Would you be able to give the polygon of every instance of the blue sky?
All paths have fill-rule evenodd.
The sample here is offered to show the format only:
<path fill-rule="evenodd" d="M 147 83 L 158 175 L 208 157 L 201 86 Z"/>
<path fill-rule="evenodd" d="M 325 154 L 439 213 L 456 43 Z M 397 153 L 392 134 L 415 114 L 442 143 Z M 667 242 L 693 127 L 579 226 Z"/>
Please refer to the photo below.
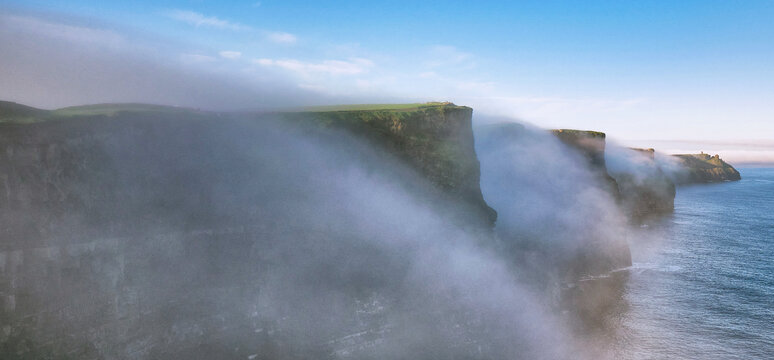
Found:
<path fill-rule="evenodd" d="M 674 139 L 717 141 L 774 140 L 774 1 L 509 1 L 505 2 L 333 1 L 314 3 L 306 1 L 51 1 L 0 1 L 6 13 L 115 34 L 139 51 L 165 64 L 215 73 L 247 82 L 271 81 L 323 96 L 317 101 L 413 101 L 446 100 L 472 106 L 477 112 L 516 117 L 540 126 L 599 129 L 623 140 Z"/>

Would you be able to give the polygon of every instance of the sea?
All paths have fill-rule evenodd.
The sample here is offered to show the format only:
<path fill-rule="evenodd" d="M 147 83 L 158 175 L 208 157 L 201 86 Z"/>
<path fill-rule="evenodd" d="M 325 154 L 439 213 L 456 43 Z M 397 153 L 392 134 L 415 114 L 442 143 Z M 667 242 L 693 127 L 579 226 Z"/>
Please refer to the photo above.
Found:
<path fill-rule="evenodd" d="M 674 214 L 649 224 L 644 224 L 630 240 L 633 261 L 624 293 L 626 308 L 621 315 L 620 327 L 617 331 L 618 357 L 630 359 L 774 359 L 774 168 L 740 168 L 742 181 L 687 186 L 678 188 Z"/>

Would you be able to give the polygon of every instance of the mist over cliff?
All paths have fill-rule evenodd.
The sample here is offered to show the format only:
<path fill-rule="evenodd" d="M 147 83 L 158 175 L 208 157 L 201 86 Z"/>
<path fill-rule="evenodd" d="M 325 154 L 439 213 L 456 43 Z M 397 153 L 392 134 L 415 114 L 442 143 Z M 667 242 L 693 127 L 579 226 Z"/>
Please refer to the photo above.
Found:
<path fill-rule="evenodd" d="M 2 340 L 4 354 L 58 358 L 60 353 L 81 358 L 146 358 L 184 355 L 193 358 L 435 358 L 571 358 L 576 345 L 552 306 L 528 280 L 538 277 L 514 262 L 514 253 L 502 253 L 495 239 L 477 221 L 465 222 L 447 211 L 449 199 L 433 195 L 434 184 L 394 157 L 343 131 L 280 126 L 273 116 L 253 118 L 198 113 L 123 115 L 6 128 L 4 164 L 10 175 L 3 181 L 15 190 L 4 198 L 6 224 L 29 224 L 8 227 L 3 247 L 4 316 L 12 325 Z M 35 312 L 36 324 L 22 321 Z"/>
<path fill-rule="evenodd" d="M 619 164 L 605 164 L 604 143 L 580 148 L 548 131 L 505 119 L 471 118 L 471 108 L 441 103 L 366 110 L 333 110 L 284 113 L 221 113 L 143 105 L 104 105 L 45 111 L 3 102 L 9 121 L 0 125 L 2 187 L 8 190 L 1 199 L 3 230 L 0 275 L 4 317 L 10 325 L 0 340 L 0 352 L 52 358 L 61 352 L 80 358 L 149 358 L 170 356 L 267 359 L 288 358 L 610 358 L 608 340 L 586 339 L 603 331 L 611 309 L 626 307 L 621 294 L 631 260 L 627 243 L 634 240 L 617 188 L 613 191 L 607 171 L 619 169 Z"/>
<path fill-rule="evenodd" d="M 571 271 L 576 274 L 596 274 L 629 265 L 628 250 L 623 234 L 623 216 L 615 203 L 614 193 L 609 192 L 606 182 L 595 174 L 594 170 L 581 153 L 565 145 L 545 130 L 512 122 L 496 125 L 486 125 L 476 128 L 478 154 L 481 160 L 482 172 L 482 191 L 487 201 L 498 211 L 499 219 L 496 230 L 501 239 L 517 249 L 522 247 L 543 253 L 546 258 L 539 261 L 575 262 L 589 254 L 588 263 L 572 265 L 578 267 Z"/>
<path fill-rule="evenodd" d="M 35 99 L 34 105 L 53 107 L 91 102 L 134 101 L 190 106 L 186 108 L 145 105 L 99 105 L 46 111 L 3 102 L 0 127 L 0 209 L 0 320 L 0 358 L 146 359 L 150 358 L 235 359 L 552 359 L 605 358 L 609 344 L 588 341 L 584 331 L 604 323 L 606 308 L 621 306 L 622 270 L 631 264 L 629 230 L 605 166 L 604 142 L 592 144 L 592 154 L 566 144 L 547 131 L 505 119 L 476 116 L 474 134 L 470 108 L 442 102 L 410 109 L 273 112 L 267 109 L 343 101 L 300 90 L 267 73 L 248 80 L 183 64 L 161 50 L 166 44 L 143 41 L 126 47 L 133 39 L 108 30 L 95 32 L 76 18 L 64 23 L 13 13 L 0 16 L 0 76 L 17 87 L 1 89 L 5 100 Z M 266 112 L 206 112 L 197 109 L 241 109 L 261 107 Z"/>

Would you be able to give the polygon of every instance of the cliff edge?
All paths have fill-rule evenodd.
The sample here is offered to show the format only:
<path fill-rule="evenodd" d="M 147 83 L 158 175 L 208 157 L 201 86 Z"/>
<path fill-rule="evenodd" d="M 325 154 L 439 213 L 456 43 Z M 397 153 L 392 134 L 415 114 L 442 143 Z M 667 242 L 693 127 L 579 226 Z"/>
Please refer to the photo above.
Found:
<path fill-rule="evenodd" d="M 618 150 L 614 157 L 621 158 L 612 161 L 612 166 L 609 166 L 611 175 L 617 180 L 622 197 L 621 204 L 627 213 L 635 219 L 643 219 L 663 214 L 670 213 L 674 210 L 674 202 L 676 194 L 676 187 L 674 183 L 662 169 L 656 161 L 655 150 L 651 148 L 647 149 L 632 148 Z"/>
<path fill-rule="evenodd" d="M 348 152 L 365 150 L 380 154 L 385 162 L 394 157 L 420 175 L 404 177 L 408 187 L 413 187 L 417 196 L 428 196 L 428 201 L 444 198 L 446 210 L 461 219 L 492 228 L 497 213 L 485 203 L 479 186 L 480 170 L 474 147 L 471 108 L 447 103 L 414 104 L 351 109 L 341 108 L 275 113 L 216 113 L 184 108 L 143 104 L 106 104 L 72 107 L 48 111 L 9 102 L 0 102 L 0 190 L 0 214 L 1 234 L 7 239 L 0 246 L 7 249 L 41 246 L 54 236 L 76 238 L 82 235 L 67 232 L 85 222 L 98 234 L 113 236 L 132 232 L 132 221 L 146 221 L 204 228 L 221 222 L 212 213 L 212 203 L 218 202 L 212 189 L 243 186 L 232 182 L 249 180 L 236 177 L 225 179 L 223 174 L 240 173 L 245 166 L 262 166 L 246 146 L 238 144 L 234 139 L 260 139 L 270 123 L 272 128 L 290 125 L 314 139 L 327 129 L 339 134 L 330 143 L 342 143 L 341 131 L 351 133 L 353 138 L 376 146 L 351 147 Z M 150 209 L 155 211 L 155 219 L 145 219 Z M 373 164 L 374 168 L 406 168 Z M 248 161 L 239 168 L 235 161 Z"/>
<path fill-rule="evenodd" d="M 362 322 L 357 305 L 401 286 L 411 264 L 397 240 L 426 236 L 442 243 L 446 235 L 460 233 L 458 225 L 476 222 L 463 230 L 490 232 L 495 212 L 484 203 L 479 186 L 478 160 L 474 150 L 470 108 L 444 103 L 362 109 L 322 109 L 277 113 L 220 113 L 142 104 L 107 104 L 46 111 L 11 103 L 0 103 L 0 324 L 0 357 L 54 358 L 57 353 L 80 359 L 135 358 L 251 358 L 251 354 L 288 354 L 296 350 L 285 339 L 305 339 L 286 324 L 319 323 L 323 329 L 306 345 L 314 355 L 300 355 L 296 358 L 316 358 L 361 342 L 359 335 L 379 323 L 381 314 Z M 326 291 L 308 292 L 316 297 L 335 293 L 344 314 L 298 310 L 310 297 L 295 289 L 321 289 L 323 283 Z M 343 324 L 331 327 L 317 318 Z"/>
<path fill-rule="evenodd" d="M 605 158 L 606 134 L 602 132 L 568 129 L 557 129 L 550 132 L 565 144 L 577 149 L 587 160 L 591 167 L 596 173 L 602 184 L 604 184 L 605 188 L 616 200 L 620 200 L 621 194 L 617 182 L 608 172 Z"/>
<path fill-rule="evenodd" d="M 493 226 L 498 214 L 484 201 L 480 187 L 480 164 L 475 152 L 472 125 L 472 108 L 464 106 L 458 106 L 452 103 L 436 103 L 393 105 L 369 105 L 322 107 L 299 112 L 288 112 L 279 114 L 286 120 L 292 123 L 319 126 L 324 128 L 344 130 L 383 149 L 404 161 L 431 182 L 447 196 L 459 200 L 468 205 L 468 209 L 460 209 L 460 213 L 470 213 L 470 209 L 489 226 Z"/>
<path fill-rule="evenodd" d="M 711 156 L 708 154 L 701 153 L 699 154 L 679 154 L 674 156 L 682 166 L 684 170 L 675 175 L 674 180 L 678 185 L 698 183 L 706 183 L 741 180 L 741 175 L 734 167 L 724 161 L 717 155 Z"/>

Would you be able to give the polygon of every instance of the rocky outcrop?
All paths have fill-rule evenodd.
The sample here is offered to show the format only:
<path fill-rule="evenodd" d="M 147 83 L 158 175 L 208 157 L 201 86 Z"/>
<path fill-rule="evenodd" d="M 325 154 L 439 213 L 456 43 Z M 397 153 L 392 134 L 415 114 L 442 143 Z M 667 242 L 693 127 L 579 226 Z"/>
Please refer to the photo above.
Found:
<path fill-rule="evenodd" d="M 618 191 L 615 181 L 607 173 L 604 137 L 603 133 L 566 130 L 550 132 L 516 123 L 485 124 L 476 128 L 477 151 L 482 165 L 482 188 L 486 199 L 498 212 L 499 219 L 494 231 L 505 246 L 505 254 L 511 254 L 536 287 L 553 295 L 558 306 L 586 323 L 600 313 L 618 303 L 617 293 L 621 291 L 627 271 L 616 271 L 631 266 L 631 255 L 628 243 L 619 231 L 625 224 L 621 221 L 616 202 Z"/>
<path fill-rule="evenodd" d="M 684 154 L 674 155 L 682 167 L 673 177 L 675 182 L 680 185 L 698 183 L 706 183 L 741 180 L 741 175 L 734 167 L 724 161 L 717 155 L 711 156 L 708 154 L 701 153 L 699 154 Z"/>
<path fill-rule="evenodd" d="M 656 162 L 654 149 L 638 149 L 622 149 L 626 154 L 620 155 L 626 158 L 621 160 L 622 164 L 616 164 L 610 167 L 610 172 L 618 184 L 621 196 L 621 205 L 629 215 L 638 220 L 670 213 L 674 210 L 674 201 L 676 194 L 675 185 L 672 181 Z"/>
<path fill-rule="evenodd" d="M 606 160 L 605 141 L 605 134 L 601 132 L 561 129 L 552 131 L 562 142 L 580 151 L 596 171 L 601 182 L 607 184 L 607 189 L 617 200 L 619 204 L 632 219 L 638 220 L 653 216 L 669 213 L 674 210 L 675 186 L 671 179 L 663 172 L 655 161 L 655 149 L 628 149 L 632 154 L 621 161 L 611 168 Z"/>
<path fill-rule="evenodd" d="M 486 178 L 482 183 L 484 194 L 505 221 L 497 224 L 496 233 L 519 253 L 526 251 L 545 252 L 545 262 L 556 261 L 555 268 L 561 269 L 559 278 L 571 282 L 583 276 L 599 275 L 632 264 L 627 242 L 619 237 L 611 238 L 605 229 L 619 218 L 607 218 L 618 194 L 615 182 L 606 172 L 604 154 L 604 136 L 599 133 L 564 130 L 553 132 L 563 141 L 558 141 L 543 130 L 529 128 L 517 123 L 502 123 L 481 126 L 476 129 L 477 149 Z M 574 248 L 569 251 L 558 250 Z"/>
<path fill-rule="evenodd" d="M 555 136 L 565 144 L 577 149 L 583 155 L 597 175 L 598 178 L 608 192 L 616 199 L 620 199 L 621 195 L 615 179 L 608 174 L 605 158 L 605 133 L 594 131 L 589 131 L 566 129 L 551 130 Z"/>

